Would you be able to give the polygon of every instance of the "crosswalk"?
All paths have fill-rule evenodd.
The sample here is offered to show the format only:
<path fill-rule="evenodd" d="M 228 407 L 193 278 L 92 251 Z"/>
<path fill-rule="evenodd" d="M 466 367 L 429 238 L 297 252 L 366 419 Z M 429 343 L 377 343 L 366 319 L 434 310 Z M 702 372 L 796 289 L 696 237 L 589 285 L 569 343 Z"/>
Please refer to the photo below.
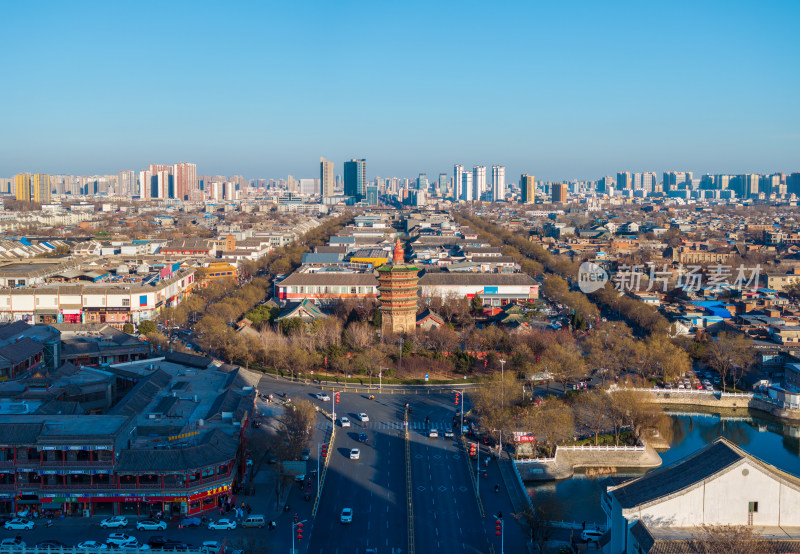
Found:
<path fill-rule="evenodd" d="M 388 422 L 384 421 L 376 422 L 371 421 L 365 423 L 357 422 L 353 422 L 352 429 L 377 429 L 402 430 L 404 427 L 404 421 L 397 420 Z M 427 423 L 423 421 L 411 421 L 409 424 L 409 430 L 425 430 L 436 429 L 442 432 L 453 428 L 452 421 L 431 422 Z M 317 423 L 317 430 L 330 430 L 332 426 L 331 421 Z"/>

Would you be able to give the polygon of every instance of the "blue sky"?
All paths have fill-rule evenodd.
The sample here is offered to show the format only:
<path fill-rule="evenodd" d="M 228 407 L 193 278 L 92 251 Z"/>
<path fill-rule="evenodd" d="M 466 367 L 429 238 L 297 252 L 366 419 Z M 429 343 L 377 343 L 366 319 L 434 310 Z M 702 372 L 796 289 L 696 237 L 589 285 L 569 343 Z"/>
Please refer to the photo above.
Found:
<path fill-rule="evenodd" d="M 84 174 L 140 169 L 148 163 L 196 162 L 199 174 L 242 174 L 248 177 L 317 177 L 319 156 L 334 160 L 339 175 L 345 158 L 366 157 L 369 177 L 451 173 L 453 164 L 506 164 L 509 182 L 525 171 L 544 179 L 595 178 L 621 170 L 691 170 L 697 173 L 800 171 L 800 33 L 800 3 L 792 0 L 760 2 L 717 1 L 401 2 L 28 2 L 0 2 L 0 65 L 4 80 L 0 92 L 0 177 L 23 171 Z"/>

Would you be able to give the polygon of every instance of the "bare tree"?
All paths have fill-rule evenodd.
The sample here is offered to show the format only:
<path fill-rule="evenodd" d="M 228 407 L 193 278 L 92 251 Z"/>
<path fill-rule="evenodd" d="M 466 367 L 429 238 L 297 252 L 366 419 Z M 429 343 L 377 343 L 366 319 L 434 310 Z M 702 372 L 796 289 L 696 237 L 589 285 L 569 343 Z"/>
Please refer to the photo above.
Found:
<path fill-rule="evenodd" d="M 359 350 L 363 350 L 370 346 L 374 342 L 375 336 L 374 330 L 369 324 L 360 322 L 352 322 L 346 327 L 344 334 L 344 339 L 350 347 Z"/>
<path fill-rule="evenodd" d="M 306 447 L 311 438 L 313 426 L 316 416 L 316 411 L 313 405 L 307 400 L 299 400 L 286 408 L 284 414 L 277 419 L 282 431 L 285 435 L 288 442 L 286 450 L 286 459 L 298 459 L 301 453 L 302 449 Z"/>
<path fill-rule="evenodd" d="M 771 541 L 760 538 L 757 532 L 752 526 L 742 525 L 703 525 L 698 527 L 695 537 L 689 541 L 689 546 L 698 554 L 766 554 L 777 551 Z"/>
<path fill-rule="evenodd" d="M 595 438 L 595 445 L 598 445 L 599 434 L 613 426 L 611 403 L 608 394 L 604 391 L 597 389 L 580 394 L 576 399 L 573 406 L 576 422 L 581 426 L 591 431 Z"/>
<path fill-rule="evenodd" d="M 734 386 L 741 378 L 745 370 L 753 364 L 754 354 L 750 346 L 750 341 L 740 336 L 724 332 L 708 342 L 706 352 L 706 360 L 712 368 L 719 372 L 724 391 L 726 390 L 728 379 L 734 381 Z"/>

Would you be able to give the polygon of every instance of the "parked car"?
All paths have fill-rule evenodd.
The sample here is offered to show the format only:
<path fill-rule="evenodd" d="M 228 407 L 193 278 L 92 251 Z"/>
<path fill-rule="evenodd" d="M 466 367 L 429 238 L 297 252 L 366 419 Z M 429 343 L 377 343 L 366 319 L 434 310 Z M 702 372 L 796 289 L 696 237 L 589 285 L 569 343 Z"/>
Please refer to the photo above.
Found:
<path fill-rule="evenodd" d="M 310 449 L 308 448 L 304 448 L 301 453 L 301 458 L 300 456 L 301 461 L 305 461 L 309 460 L 310 454 Z"/>
<path fill-rule="evenodd" d="M 111 533 L 106 540 L 106 544 L 114 546 L 119 546 L 125 544 L 129 544 L 134 541 L 136 541 L 136 538 L 130 535 L 123 533 Z"/>
<path fill-rule="evenodd" d="M 136 530 L 141 531 L 166 530 L 166 522 L 147 519 L 136 522 Z"/>
<path fill-rule="evenodd" d="M 26 544 L 21 538 L 17 537 L 7 538 L 0 541 L 0 549 L 25 548 Z"/>
<path fill-rule="evenodd" d="M 237 525 L 236 521 L 232 519 L 218 519 L 220 520 L 210 522 L 207 529 L 214 530 L 231 530 L 236 529 Z"/>
<path fill-rule="evenodd" d="M 217 554 L 222 546 L 219 542 L 215 541 L 204 541 L 200 548 L 201 554 Z"/>
<path fill-rule="evenodd" d="M 35 548 L 39 550 L 59 550 L 65 549 L 70 547 L 64 543 L 56 540 L 46 540 L 36 544 Z"/>
<path fill-rule="evenodd" d="M 5 529 L 14 530 L 29 530 L 34 528 L 34 521 L 23 518 L 15 518 L 8 521 L 4 524 Z"/>
<path fill-rule="evenodd" d="M 119 528 L 128 526 L 128 521 L 126 517 L 122 516 L 112 516 L 114 517 L 107 518 L 101 521 L 100 524 L 101 528 Z"/>
<path fill-rule="evenodd" d="M 157 535 L 149 538 L 147 542 L 147 545 L 154 549 L 160 549 L 162 545 L 166 543 L 168 539 L 163 536 Z"/>
<path fill-rule="evenodd" d="M 341 512 L 340 519 L 341 523 L 352 523 L 353 516 L 353 512 L 351 508 L 344 508 Z"/>
<path fill-rule="evenodd" d="M 604 533 L 598 530 L 583 530 L 581 534 L 581 540 L 588 542 L 598 542 Z"/>
<path fill-rule="evenodd" d="M 202 525 L 202 521 L 200 517 L 187 517 L 182 520 L 181 526 L 186 528 L 186 527 L 190 528 L 199 527 Z"/>

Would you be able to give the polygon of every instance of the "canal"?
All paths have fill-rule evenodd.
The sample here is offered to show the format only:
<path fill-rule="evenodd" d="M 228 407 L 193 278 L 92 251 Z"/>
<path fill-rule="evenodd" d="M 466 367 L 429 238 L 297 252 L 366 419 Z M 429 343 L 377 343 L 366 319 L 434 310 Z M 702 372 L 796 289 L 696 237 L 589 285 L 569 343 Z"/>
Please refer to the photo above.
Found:
<path fill-rule="evenodd" d="M 726 419 L 712 414 L 672 415 L 670 449 L 660 453 L 664 466 L 683 458 L 713 441 L 717 436 L 723 436 L 749 453 L 787 472 L 800 476 L 800 426 L 784 424 L 779 421 L 755 418 L 744 418 Z M 600 506 L 600 499 L 605 477 L 588 477 L 577 474 L 572 478 L 557 482 L 529 484 L 527 488 L 535 506 L 543 507 L 548 519 L 605 524 L 605 516 Z M 634 476 L 640 474 L 621 471 L 616 476 Z"/>

